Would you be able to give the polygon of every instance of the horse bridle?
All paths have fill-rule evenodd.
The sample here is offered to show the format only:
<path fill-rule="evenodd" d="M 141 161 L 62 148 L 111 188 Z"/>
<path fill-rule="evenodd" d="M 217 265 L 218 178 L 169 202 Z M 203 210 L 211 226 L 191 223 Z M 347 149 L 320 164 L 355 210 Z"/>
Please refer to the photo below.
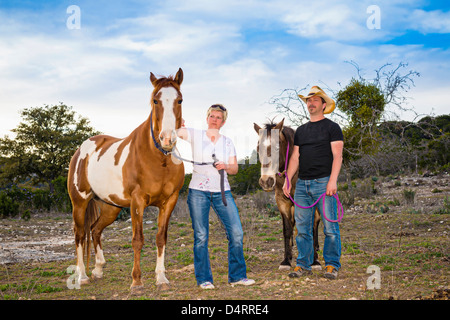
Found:
<path fill-rule="evenodd" d="M 154 136 L 153 127 L 153 122 L 152 118 L 153 112 L 153 108 L 150 115 L 150 120 L 151 134 L 155 147 L 165 155 L 167 155 L 171 153 L 171 151 L 164 150 L 161 146 L 156 140 Z"/>

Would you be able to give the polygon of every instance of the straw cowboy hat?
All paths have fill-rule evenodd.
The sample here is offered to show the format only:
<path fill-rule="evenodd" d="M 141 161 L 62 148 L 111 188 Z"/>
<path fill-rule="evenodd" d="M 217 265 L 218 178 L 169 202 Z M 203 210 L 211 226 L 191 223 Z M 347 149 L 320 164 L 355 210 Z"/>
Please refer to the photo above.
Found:
<path fill-rule="evenodd" d="M 314 96 L 318 96 L 324 99 L 326 103 L 326 107 L 324 111 L 324 114 L 328 114 L 332 112 L 335 108 L 335 101 L 328 96 L 321 88 L 317 86 L 313 86 L 307 96 L 299 95 L 298 95 L 306 104 L 307 99 L 312 97 Z"/>

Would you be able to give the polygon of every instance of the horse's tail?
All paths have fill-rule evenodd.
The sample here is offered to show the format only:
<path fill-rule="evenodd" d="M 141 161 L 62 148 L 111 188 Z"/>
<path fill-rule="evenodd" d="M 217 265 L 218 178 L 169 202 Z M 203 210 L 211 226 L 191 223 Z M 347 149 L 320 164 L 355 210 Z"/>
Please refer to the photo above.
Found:
<path fill-rule="evenodd" d="M 90 270 L 89 269 L 90 248 L 91 240 L 91 230 L 93 226 L 98 219 L 100 215 L 100 213 L 97 204 L 96 204 L 94 199 L 91 199 L 88 204 L 86 211 L 85 218 L 85 222 L 84 224 L 86 241 L 85 243 L 86 265 L 86 271 Z"/>

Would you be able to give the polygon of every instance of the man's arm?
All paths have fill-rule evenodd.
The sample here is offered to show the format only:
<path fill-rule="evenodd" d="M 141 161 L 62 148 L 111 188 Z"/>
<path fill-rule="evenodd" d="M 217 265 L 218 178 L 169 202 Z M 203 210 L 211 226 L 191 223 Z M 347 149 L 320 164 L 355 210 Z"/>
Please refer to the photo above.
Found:
<path fill-rule="evenodd" d="M 285 174 L 287 179 L 289 179 L 289 187 L 287 186 L 287 182 L 285 178 L 285 182 L 283 186 L 283 191 L 286 197 L 289 197 L 291 188 L 292 186 L 292 179 L 296 172 L 297 172 L 299 165 L 299 146 L 295 145 L 294 144 L 293 152 L 290 158 L 289 157 L 289 162 L 287 170 Z"/>
<path fill-rule="evenodd" d="M 327 186 L 326 194 L 329 196 L 336 194 L 337 190 L 337 182 L 338 176 L 340 172 L 342 161 L 343 145 L 344 145 L 343 141 L 334 141 L 332 142 L 331 143 L 331 148 L 333 156 L 332 168 L 330 178 L 328 183 Z"/>

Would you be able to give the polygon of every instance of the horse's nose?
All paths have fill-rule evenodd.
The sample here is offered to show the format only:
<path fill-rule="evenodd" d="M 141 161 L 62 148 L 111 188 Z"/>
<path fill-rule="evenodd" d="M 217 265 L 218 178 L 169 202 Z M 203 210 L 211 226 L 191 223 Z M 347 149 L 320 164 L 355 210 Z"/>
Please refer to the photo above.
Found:
<path fill-rule="evenodd" d="M 275 179 L 273 176 L 263 176 L 259 179 L 259 183 L 263 190 L 267 191 L 271 191 L 274 189 L 276 180 Z"/>
<path fill-rule="evenodd" d="M 175 130 L 168 130 L 161 132 L 161 133 L 159 137 L 161 144 L 162 147 L 166 149 L 170 149 L 173 148 L 174 144 L 176 143 L 177 137 Z"/>

